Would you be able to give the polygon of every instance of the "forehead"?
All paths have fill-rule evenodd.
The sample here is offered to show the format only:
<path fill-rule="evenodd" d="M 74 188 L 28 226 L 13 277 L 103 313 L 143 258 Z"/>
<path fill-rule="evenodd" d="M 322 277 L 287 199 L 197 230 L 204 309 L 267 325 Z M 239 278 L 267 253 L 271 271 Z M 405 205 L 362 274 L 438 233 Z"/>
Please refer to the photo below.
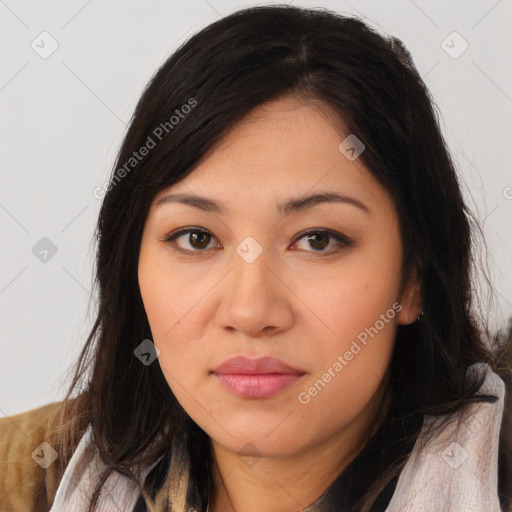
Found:
<path fill-rule="evenodd" d="M 335 192 L 358 195 L 364 202 L 387 201 L 387 193 L 358 158 L 350 161 L 339 148 L 346 134 L 342 121 L 323 103 L 303 100 L 293 97 L 285 97 L 262 105 L 254 109 L 239 122 L 203 156 L 198 166 L 182 180 L 160 191 L 155 198 L 155 203 L 170 192 L 196 193 L 226 197 L 240 197 L 246 195 L 246 200 L 261 201 L 279 197 L 283 198 L 313 192 L 317 189 L 329 189 Z"/>
<path fill-rule="evenodd" d="M 240 156 L 244 163 L 244 157 L 251 157 L 259 159 L 272 159 L 276 160 L 285 153 L 290 160 L 300 160 L 305 156 L 323 159 L 330 159 L 339 152 L 338 146 L 344 136 L 345 128 L 342 122 L 327 105 L 319 101 L 308 101 L 291 96 L 286 96 L 261 105 L 252 110 L 227 133 L 205 156 L 205 160 L 214 154 L 219 158 Z"/>

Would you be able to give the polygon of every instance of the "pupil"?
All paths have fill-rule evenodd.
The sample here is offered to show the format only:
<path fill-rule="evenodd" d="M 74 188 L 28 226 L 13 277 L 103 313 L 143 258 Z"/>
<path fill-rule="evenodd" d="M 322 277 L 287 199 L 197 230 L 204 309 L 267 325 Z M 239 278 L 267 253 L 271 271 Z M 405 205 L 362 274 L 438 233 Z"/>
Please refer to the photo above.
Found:
<path fill-rule="evenodd" d="M 311 242 L 312 240 L 314 244 L 318 244 L 318 238 L 323 238 L 324 243 L 319 243 L 320 247 L 316 247 L 317 249 L 321 249 L 325 248 L 328 244 L 327 239 L 328 239 L 328 235 L 324 233 L 319 234 L 318 233 L 311 235 L 307 239 Z"/>

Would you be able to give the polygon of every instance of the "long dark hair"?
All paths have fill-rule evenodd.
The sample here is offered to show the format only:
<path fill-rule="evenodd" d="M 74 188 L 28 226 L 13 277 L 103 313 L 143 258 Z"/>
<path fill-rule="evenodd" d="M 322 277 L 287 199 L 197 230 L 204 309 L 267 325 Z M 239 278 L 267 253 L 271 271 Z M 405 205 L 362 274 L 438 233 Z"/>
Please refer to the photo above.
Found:
<path fill-rule="evenodd" d="M 147 466 L 163 455 L 162 479 L 147 479 L 142 489 L 144 497 L 155 497 L 161 484 L 168 497 L 179 491 L 164 488 L 177 483 L 172 473 L 180 463 L 186 468 L 184 481 L 179 481 L 189 506 L 199 511 L 206 511 L 210 478 L 206 461 L 211 463 L 208 437 L 188 416 L 173 395 L 158 364 L 144 365 L 133 354 L 138 345 L 152 336 L 138 286 L 137 269 L 143 226 L 156 193 L 186 177 L 206 158 L 213 147 L 231 128 L 255 107 L 286 95 L 327 105 L 340 121 L 340 141 L 353 132 L 366 146 L 359 158 L 390 194 L 399 217 L 404 251 L 403 279 L 416 275 L 421 286 L 423 316 L 419 322 L 398 327 L 389 373 L 390 407 L 382 427 L 358 456 L 308 510 L 337 511 L 343 502 L 348 510 L 374 511 L 385 494 L 389 495 L 418 434 L 424 415 L 449 415 L 477 401 L 496 401 L 494 395 L 477 395 L 484 377 L 467 378 L 467 369 L 479 361 L 496 368 L 496 352 L 485 344 L 490 335 L 475 309 L 472 282 L 472 215 L 462 197 L 455 168 L 440 130 L 434 102 L 403 43 L 395 37 L 380 35 L 361 20 L 326 10 L 273 5 L 240 10 L 202 29 L 171 55 L 150 80 L 134 112 L 104 197 L 96 232 L 98 247 L 95 273 L 99 294 L 98 315 L 76 366 L 71 385 L 62 404 L 60 450 L 64 455 L 53 467 L 62 472 L 89 422 L 101 457 L 107 466 L 91 500 L 90 511 L 94 510 L 101 487 L 113 469 L 135 479 L 129 466 Z M 501 500 L 512 493 L 503 463 L 500 472 Z M 167 497 L 161 502 L 162 510 L 175 510 Z M 151 148 L 140 159 L 132 156 L 143 147 Z M 504 452 L 507 440 L 502 434 L 500 449 Z M 371 463 L 363 463 L 372 454 Z"/>

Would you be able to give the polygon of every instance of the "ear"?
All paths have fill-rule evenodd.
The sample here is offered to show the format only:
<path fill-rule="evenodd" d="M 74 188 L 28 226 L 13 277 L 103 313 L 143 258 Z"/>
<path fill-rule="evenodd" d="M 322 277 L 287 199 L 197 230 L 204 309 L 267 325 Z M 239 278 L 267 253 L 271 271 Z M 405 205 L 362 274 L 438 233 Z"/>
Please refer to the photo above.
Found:
<path fill-rule="evenodd" d="M 403 290 L 401 297 L 399 298 L 399 302 L 402 306 L 402 307 L 397 316 L 397 323 L 399 324 L 406 325 L 414 323 L 422 310 L 421 303 L 421 288 L 416 276 L 409 280 Z"/>

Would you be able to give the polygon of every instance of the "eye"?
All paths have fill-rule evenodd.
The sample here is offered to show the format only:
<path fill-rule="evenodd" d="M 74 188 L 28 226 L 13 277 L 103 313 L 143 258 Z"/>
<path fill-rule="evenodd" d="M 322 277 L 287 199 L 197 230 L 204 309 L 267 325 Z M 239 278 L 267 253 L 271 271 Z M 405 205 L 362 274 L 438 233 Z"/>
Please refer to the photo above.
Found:
<path fill-rule="evenodd" d="M 178 252 L 190 253 L 193 252 L 203 252 L 207 249 L 210 242 L 214 237 L 208 232 L 204 230 L 196 228 L 187 228 L 171 234 L 164 241 L 172 244 Z M 188 238 L 184 239 L 186 244 L 191 244 L 188 246 L 193 248 L 192 250 L 187 247 L 182 247 L 177 241 L 188 234 Z"/>
<path fill-rule="evenodd" d="M 295 243 L 296 243 L 304 238 L 306 238 L 308 245 L 313 248 L 313 251 L 305 250 L 311 252 L 334 253 L 345 247 L 351 246 L 353 242 L 345 236 L 340 233 L 331 230 L 323 229 L 313 229 L 300 234 Z M 329 245 L 330 239 L 335 241 L 334 247 L 329 250 L 323 250 Z"/>

